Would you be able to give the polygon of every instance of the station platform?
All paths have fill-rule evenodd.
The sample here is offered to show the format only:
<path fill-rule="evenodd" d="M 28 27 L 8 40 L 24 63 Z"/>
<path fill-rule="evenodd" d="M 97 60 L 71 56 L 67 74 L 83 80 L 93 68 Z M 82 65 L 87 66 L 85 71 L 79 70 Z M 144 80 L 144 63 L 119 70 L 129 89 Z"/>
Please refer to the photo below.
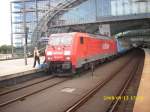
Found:
<path fill-rule="evenodd" d="M 150 50 L 146 49 L 144 49 L 145 51 L 145 59 L 144 66 L 141 79 L 140 84 L 138 89 L 137 98 L 135 102 L 135 103 L 134 107 L 133 112 L 150 112 Z M 138 97 L 143 97 L 143 98 L 139 100 Z"/>
<path fill-rule="evenodd" d="M 10 60 L 0 61 L 0 81 L 6 80 L 9 79 L 16 77 L 17 77 L 28 74 L 34 73 L 40 71 L 39 67 L 35 66 L 37 67 L 33 68 L 34 59 L 32 58 L 28 58 L 27 61 L 27 65 L 25 65 L 25 60 L 23 59 L 18 59 Z M 44 59 L 44 57 L 40 57 L 40 62 L 43 63 Z"/>

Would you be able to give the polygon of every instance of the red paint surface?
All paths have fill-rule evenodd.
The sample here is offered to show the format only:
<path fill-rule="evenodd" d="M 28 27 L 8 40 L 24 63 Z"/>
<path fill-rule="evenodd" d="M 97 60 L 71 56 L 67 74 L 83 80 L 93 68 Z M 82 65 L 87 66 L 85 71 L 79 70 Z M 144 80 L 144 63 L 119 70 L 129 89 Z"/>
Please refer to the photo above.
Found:
<path fill-rule="evenodd" d="M 101 38 L 101 36 L 98 37 L 100 38 L 92 37 L 90 35 L 86 33 L 81 33 L 75 32 L 77 33 L 73 33 L 72 38 L 73 36 L 73 40 L 71 45 L 61 45 L 53 46 L 49 44 L 45 52 L 46 54 L 46 61 L 62 61 L 60 62 L 67 61 L 71 61 L 72 65 L 75 66 L 77 65 L 77 60 L 82 59 L 86 59 L 88 57 L 93 57 L 97 55 L 101 55 L 108 54 L 106 55 L 111 54 L 109 55 L 116 54 L 117 52 L 117 48 L 116 41 L 112 39 L 107 39 Z M 66 56 L 64 54 L 65 51 L 70 51 L 71 53 L 70 55 Z M 47 53 L 47 52 L 51 51 L 53 54 L 52 56 L 48 56 Z M 84 43 L 82 44 L 81 45 L 80 38 L 80 37 L 84 37 L 83 38 Z M 68 35 L 71 33 L 64 33 L 63 35 Z M 66 57 L 70 57 L 70 60 L 66 60 Z M 56 34 L 54 35 L 59 35 L 61 36 L 62 34 Z M 47 59 L 50 58 L 52 59 Z"/>

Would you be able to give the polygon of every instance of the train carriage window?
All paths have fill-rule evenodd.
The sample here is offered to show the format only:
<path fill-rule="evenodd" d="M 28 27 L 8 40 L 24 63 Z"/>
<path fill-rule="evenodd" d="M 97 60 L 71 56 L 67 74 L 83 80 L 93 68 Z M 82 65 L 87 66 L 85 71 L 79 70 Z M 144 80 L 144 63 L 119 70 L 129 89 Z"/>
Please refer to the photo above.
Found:
<path fill-rule="evenodd" d="M 82 37 L 80 37 L 80 44 L 84 44 L 84 38 Z"/>

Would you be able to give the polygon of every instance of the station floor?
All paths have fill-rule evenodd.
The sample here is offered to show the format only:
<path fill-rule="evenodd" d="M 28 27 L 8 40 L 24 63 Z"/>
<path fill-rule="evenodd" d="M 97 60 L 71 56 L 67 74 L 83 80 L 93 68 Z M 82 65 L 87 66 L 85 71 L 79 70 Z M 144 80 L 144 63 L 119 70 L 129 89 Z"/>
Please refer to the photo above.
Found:
<path fill-rule="evenodd" d="M 146 49 L 145 50 L 145 57 L 144 68 L 143 70 L 141 79 L 140 84 L 138 89 L 137 98 L 135 102 L 135 103 L 134 107 L 133 112 L 150 112 L 150 50 Z"/>
<path fill-rule="evenodd" d="M 28 72 L 26 71 L 35 70 L 39 69 L 37 67 L 33 68 L 33 62 L 34 62 L 33 58 L 28 58 L 27 61 L 27 65 L 25 65 L 25 60 L 23 59 L 18 59 L 10 60 L 0 61 L 0 82 L 3 78 L 3 80 L 6 79 L 12 78 L 14 76 L 10 76 L 18 73 Z M 42 62 L 43 64 L 44 57 L 40 57 L 41 64 Z"/>

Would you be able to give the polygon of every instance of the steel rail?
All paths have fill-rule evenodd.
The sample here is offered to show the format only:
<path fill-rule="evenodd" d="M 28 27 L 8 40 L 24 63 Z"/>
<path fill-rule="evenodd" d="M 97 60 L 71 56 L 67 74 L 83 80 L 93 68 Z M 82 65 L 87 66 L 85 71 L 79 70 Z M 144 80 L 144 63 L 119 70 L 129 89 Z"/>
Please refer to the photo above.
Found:
<path fill-rule="evenodd" d="M 50 77 L 49 77 L 43 80 L 35 82 L 36 83 L 29 84 L 25 86 L 19 87 L 15 89 L 10 90 L 3 92 L 0 93 L 0 96 L 2 96 L 16 91 L 29 87 L 40 83 L 54 78 L 56 76 L 52 76 Z"/>
<path fill-rule="evenodd" d="M 71 78 L 65 78 L 64 80 L 60 81 L 57 82 L 51 85 L 45 87 L 39 90 L 32 92 L 32 93 L 21 96 L 18 97 L 14 99 L 8 101 L 0 104 L 0 107 L 3 107 L 7 105 L 15 102 L 20 100 L 24 100 L 25 98 L 38 93 L 45 90 L 57 85 L 66 81 L 70 79 Z"/>
<path fill-rule="evenodd" d="M 70 107 L 63 112 L 74 112 L 79 108 L 93 96 L 105 85 L 112 79 L 114 78 L 112 77 L 114 77 L 121 71 L 122 71 L 123 68 L 130 63 L 134 56 L 130 58 L 120 69 L 107 78 L 103 81 L 101 83 L 101 81 L 97 83 L 97 85 L 86 93 L 85 94 L 83 97 L 76 102 Z"/>
<path fill-rule="evenodd" d="M 137 72 L 140 67 L 140 62 L 141 64 L 142 58 L 134 68 L 134 70 L 132 70 L 124 85 L 122 87 L 118 94 L 118 96 L 123 96 L 123 95 L 125 91 L 128 87 L 128 86 L 131 82 L 135 74 L 137 74 Z M 117 106 L 120 101 L 121 100 L 117 99 L 113 102 L 112 101 L 112 105 L 110 109 L 109 108 L 107 112 L 115 112 L 115 110 L 117 107 Z"/>

